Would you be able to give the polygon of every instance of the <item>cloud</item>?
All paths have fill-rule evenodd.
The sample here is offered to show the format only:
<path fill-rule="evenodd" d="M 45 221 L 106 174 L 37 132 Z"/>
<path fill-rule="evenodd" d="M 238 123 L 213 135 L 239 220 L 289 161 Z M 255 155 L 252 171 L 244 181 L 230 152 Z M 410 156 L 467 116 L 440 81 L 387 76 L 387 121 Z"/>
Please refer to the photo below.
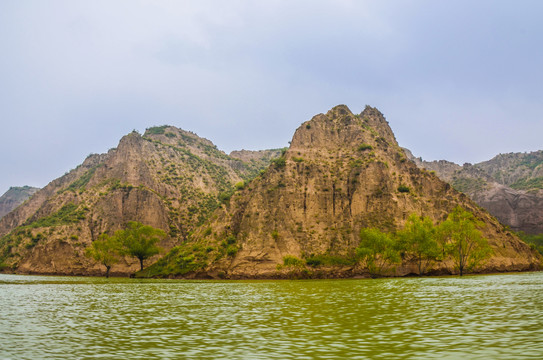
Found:
<path fill-rule="evenodd" d="M 88 153 L 105 152 L 129 131 L 169 123 L 208 137 L 225 151 L 241 148 L 256 149 L 285 146 L 300 123 L 342 102 L 358 112 L 367 104 L 379 107 L 387 117 L 401 144 L 427 159 L 444 158 L 462 163 L 485 160 L 499 152 L 540 149 L 538 134 L 543 131 L 541 96 L 543 50 L 540 46 L 543 28 L 539 18 L 543 3 L 536 1 L 511 2 L 479 1 L 436 2 L 424 0 L 402 1 L 150 1 L 46 1 L 29 0 L 0 2 L 0 117 L 6 136 L 0 144 L 0 193 L 11 186 L 27 184 L 41 186 L 79 164 Z"/>

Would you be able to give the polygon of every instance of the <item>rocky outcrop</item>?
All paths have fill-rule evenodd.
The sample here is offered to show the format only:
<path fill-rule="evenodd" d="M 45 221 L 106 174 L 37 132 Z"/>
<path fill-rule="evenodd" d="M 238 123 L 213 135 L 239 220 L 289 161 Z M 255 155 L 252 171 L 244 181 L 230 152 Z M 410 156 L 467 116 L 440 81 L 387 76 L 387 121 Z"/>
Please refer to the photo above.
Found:
<path fill-rule="evenodd" d="M 240 150 L 232 151 L 229 155 L 230 157 L 238 159 L 243 161 L 247 163 L 254 162 L 265 162 L 266 167 L 272 160 L 281 156 L 283 149 L 270 149 L 268 150 Z"/>
<path fill-rule="evenodd" d="M 497 182 L 515 189 L 528 190 L 539 190 L 543 189 L 543 150 L 526 153 L 518 153 L 500 154 L 488 161 L 482 162 L 474 165 L 490 176 Z"/>
<path fill-rule="evenodd" d="M 377 109 L 368 107 L 359 115 L 354 114 L 345 106 L 341 105 L 302 124 L 296 131 L 288 149 L 258 152 L 241 151 L 226 155 L 209 141 L 189 132 L 167 126 L 149 128 L 143 136 L 134 132 L 123 137 L 117 147 L 106 154 L 89 156 L 81 165 L 37 192 L 26 202 L 0 219 L 0 267 L 7 271 L 22 273 L 85 275 L 104 274 L 101 266 L 83 255 L 85 250 L 102 233 L 111 233 L 122 228 L 130 221 L 138 221 L 165 231 L 169 236 L 160 243 L 167 253 L 148 260 L 157 262 L 146 270 L 146 275 L 197 277 L 256 278 L 289 277 L 289 271 L 281 268 L 286 258 L 301 259 L 322 256 L 335 261 L 319 269 L 297 268 L 304 276 L 323 277 L 361 276 L 366 273 L 360 264 L 344 261 L 352 258 L 363 228 L 373 227 L 392 232 L 402 227 L 411 213 L 428 216 L 436 223 L 443 221 L 454 207 L 461 205 L 486 225 L 481 229 L 493 249 L 493 256 L 478 271 L 510 271 L 538 269 L 541 265 L 541 257 L 474 202 L 429 171 L 418 168 L 398 145 L 392 131 L 384 117 Z M 111 275 L 129 275 L 139 268 L 137 259 L 125 258 L 111 269 Z M 452 260 L 446 259 L 434 265 L 431 271 L 436 274 L 454 273 Z M 493 187 L 492 177 L 460 184 L 469 189 Z M 414 272 L 414 265 L 407 258 L 392 275 L 406 275 Z M 465 165 L 461 170 L 478 180 L 481 169 Z M 442 163 L 455 181 L 458 172 L 452 164 Z"/>
<path fill-rule="evenodd" d="M 53 181 L 35 194 L 32 198 L 0 220 L 0 262 L 6 270 L 25 273 L 90 275 L 103 273 L 102 267 L 84 256 L 84 249 L 102 233 L 111 233 L 124 227 L 128 221 L 137 221 L 164 230 L 169 236 L 160 244 L 166 251 L 187 239 L 188 234 L 198 227 L 219 205 L 219 194 L 232 192 L 235 183 L 254 177 L 261 169 L 229 156 L 216 148 L 210 141 L 190 132 L 167 126 L 149 128 L 143 136 L 134 132 L 122 138 L 117 148 L 110 150 L 107 154 L 91 155 L 79 166 L 62 177 Z M 126 258 L 112 268 L 112 275 L 127 275 L 138 269 L 137 260 Z"/>
<path fill-rule="evenodd" d="M 454 207 L 459 205 L 470 211 L 484 224 L 483 233 L 493 247 L 494 255 L 479 271 L 505 271 L 534 269 L 541 265 L 541 258 L 523 242 L 505 229 L 498 221 L 468 198 L 430 172 L 417 167 L 398 145 L 388 123 L 377 109 L 368 107 L 359 115 L 355 115 L 345 106 L 341 105 L 304 123 L 296 130 L 289 148 L 282 157 L 274 161 L 267 171 L 233 196 L 229 204 L 224 204 L 210 221 L 198 230 L 183 249 L 179 249 L 164 258 L 157 267 L 176 269 L 178 275 L 192 266 L 200 270 L 188 272 L 183 276 L 204 276 L 236 278 L 282 277 L 284 273 L 279 269 L 287 257 L 302 259 L 314 256 L 325 256 L 343 259 L 351 257 L 359 243 L 359 235 L 362 228 L 374 227 L 391 232 L 401 228 L 411 213 L 428 216 L 436 223 L 443 221 Z M 364 271 L 356 265 L 321 268 L 317 271 L 305 269 L 309 276 L 335 277 L 361 275 Z M 449 259 L 435 265 L 433 273 L 453 273 L 453 264 Z M 403 275 L 413 272 L 412 264 L 405 263 L 397 269 L 396 275 Z"/>
<path fill-rule="evenodd" d="M 22 187 L 12 187 L 5 193 L 0 197 L 0 218 L 1 218 L 10 212 L 32 196 L 35 193 L 40 189 L 38 188 L 27 186 Z"/>
<path fill-rule="evenodd" d="M 435 172 L 441 179 L 450 183 L 458 190 L 464 192 L 479 205 L 487 210 L 501 222 L 515 231 L 522 231 L 528 234 L 539 234 L 543 232 L 543 182 L 539 182 L 543 171 L 543 152 L 509 154 L 499 155 L 488 161 L 473 165 L 469 164 L 459 165 L 444 160 L 428 162 L 414 156 L 407 150 L 408 155 L 419 167 Z"/>

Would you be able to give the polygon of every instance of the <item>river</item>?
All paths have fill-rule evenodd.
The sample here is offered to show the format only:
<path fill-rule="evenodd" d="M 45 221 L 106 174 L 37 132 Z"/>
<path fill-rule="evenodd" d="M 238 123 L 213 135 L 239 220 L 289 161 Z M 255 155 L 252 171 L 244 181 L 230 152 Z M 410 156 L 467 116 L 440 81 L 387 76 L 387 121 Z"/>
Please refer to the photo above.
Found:
<path fill-rule="evenodd" d="M 204 281 L 152 280 L 0 275 L 0 359 L 305 359 L 543 359 L 543 273 L 512 274 L 475 276 L 344 280 L 270 281 Z"/>

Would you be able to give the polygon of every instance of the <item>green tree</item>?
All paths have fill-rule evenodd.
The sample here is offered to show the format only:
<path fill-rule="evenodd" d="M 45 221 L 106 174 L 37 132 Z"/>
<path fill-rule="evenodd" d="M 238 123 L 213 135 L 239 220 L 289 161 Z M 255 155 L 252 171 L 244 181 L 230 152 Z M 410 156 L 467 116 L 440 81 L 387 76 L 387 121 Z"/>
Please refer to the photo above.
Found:
<path fill-rule="evenodd" d="M 115 236 L 111 237 L 106 234 L 101 234 L 97 240 L 96 240 L 86 249 L 85 254 L 88 257 L 92 258 L 106 267 L 106 278 L 109 278 L 109 273 L 112 265 L 119 261 L 118 254 L 119 256 L 119 244 Z"/>
<path fill-rule="evenodd" d="M 383 271 L 389 269 L 392 265 L 400 262 L 400 257 L 396 247 L 396 241 L 391 235 L 374 228 L 369 228 L 367 229 L 362 229 L 360 233 L 361 240 L 359 245 L 356 250 L 356 254 L 361 260 L 365 260 L 368 270 L 372 276 L 381 275 Z"/>
<path fill-rule="evenodd" d="M 446 237 L 448 253 L 451 254 L 455 262 L 455 266 L 459 270 L 460 276 L 472 270 L 485 259 L 491 255 L 492 251 L 487 240 L 477 228 L 483 225 L 481 222 L 476 220 L 475 216 L 471 213 L 458 206 L 448 215 L 447 220 L 440 225 L 442 234 Z"/>
<path fill-rule="evenodd" d="M 404 229 L 398 232 L 398 236 L 400 240 L 401 247 L 403 251 L 415 258 L 418 267 L 419 275 L 425 273 L 428 268 L 440 255 L 440 249 L 436 240 L 436 228 L 430 218 L 426 217 L 420 217 L 413 213 L 408 219 L 404 228 Z"/>
<path fill-rule="evenodd" d="M 128 222 L 126 229 L 117 231 L 115 235 L 118 239 L 125 253 L 138 259 L 140 263 L 140 270 L 143 270 L 144 259 L 145 260 L 159 253 L 162 249 L 157 244 L 160 240 L 165 238 L 166 234 L 163 230 L 144 225 L 138 222 Z"/>
<path fill-rule="evenodd" d="M 531 235 L 526 233 L 522 231 L 516 233 L 516 235 L 522 239 L 525 242 L 530 245 L 531 248 L 538 251 L 539 253 L 543 255 L 543 234 L 533 234 Z"/>

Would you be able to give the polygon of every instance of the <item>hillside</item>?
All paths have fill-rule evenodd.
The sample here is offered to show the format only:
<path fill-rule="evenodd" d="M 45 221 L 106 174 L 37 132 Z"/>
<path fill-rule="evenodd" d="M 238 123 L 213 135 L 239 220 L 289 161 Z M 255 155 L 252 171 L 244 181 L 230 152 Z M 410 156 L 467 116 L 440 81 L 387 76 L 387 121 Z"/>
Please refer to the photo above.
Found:
<path fill-rule="evenodd" d="M 501 154 L 488 161 L 476 164 L 466 164 L 462 166 L 442 160 L 429 162 L 415 157 L 407 150 L 408 156 L 420 167 L 435 172 L 443 180 L 448 182 L 458 190 L 464 192 L 479 205 L 487 210 L 501 222 L 515 231 L 522 231 L 528 234 L 543 234 L 543 177 L 543 152 Z"/>
<path fill-rule="evenodd" d="M 282 153 L 284 149 L 271 149 L 267 150 L 259 150 L 255 151 L 251 150 L 242 150 L 232 151 L 229 155 L 230 157 L 241 160 L 253 169 L 259 171 L 268 167 L 272 160 L 279 157 Z"/>
<path fill-rule="evenodd" d="M 281 267 L 287 257 L 305 264 L 313 258 L 325 259 L 331 266 L 304 267 L 296 270 L 309 277 L 340 277 L 361 274 L 365 271 L 352 261 L 354 251 L 360 240 L 360 229 L 374 227 L 386 231 L 394 231 L 401 228 L 411 213 L 428 216 L 436 223 L 442 222 L 457 204 L 470 211 L 484 224 L 483 235 L 488 238 L 494 254 L 480 271 L 528 270 L 540 266 L 541 258 L 518 238 L 504 229 L 502 225 L 468 198 L 430 172 L 418 168 L 398 145 L 391 129 L 382 114 L 369 106 L 359 115 L 355 115 L 345 106 L 340 105 L 326 113 L 317 115 L 297 128 L 287 151 L 261 175 L 237 193 L 182 245 L 175 248 L 160 261 L 145 272 L 143 276 L 184 276 L 240 278 L 269 278 L 289 276 Z M 436 264 L 432 271 L 436 273 L 453 273 L 453 265 L 449 259 Z M 404 275 L 413 272 L 413 264 L 405 262 L 397 270 L 396 275 Z"/>
<path fill-rule="evenodd" d="M 473 166 L 480 169 L 493 178 L 497 182 L 517 190 L 521 190 L 536 191 L 543 190 L 543 151 L 539 151 L 528 153 L 517 153 L 501 154 L 488 161 L 482 162 Z"/>
<path fill-rule="evenodd" d="M 27 186 L 22 187 L 12 187 L 5 193 L 0 197 L 0 218 L 1 218 L 20 205 L 29 198 L 40 189 L 38 188 Z"/>
<path fill-rule="evenodd" d="M 230 196 L 236 183 L 251 179 L 261 171 L 261 165 L 249 164 L 229 156 L 216 148 L 211 142 L 192 133 L 168 126 L 149 128 L 143 136 L 134 132 L 122 138 L 117 148 L 111 150 L 106 154 L 89 156 L 80 166 L 55 180 L 39 191 L 27 202 L 0 220 L 0 263 L 6 269 L 20 273 L 65 274 L 102 274 L 103 268 L 83 255 L 86 247 L 102 233 L 111 233 L 124 227 L 128 221 L 138 221 L 165 231 L 169 236 L 160 245 L 166 250 L 186 240 L 189 234 L 202 224 L 217 207 Z M 112 274 L 127 275 L 137 270 L 137 260 L 126 258 L 114 267 Z"/>

